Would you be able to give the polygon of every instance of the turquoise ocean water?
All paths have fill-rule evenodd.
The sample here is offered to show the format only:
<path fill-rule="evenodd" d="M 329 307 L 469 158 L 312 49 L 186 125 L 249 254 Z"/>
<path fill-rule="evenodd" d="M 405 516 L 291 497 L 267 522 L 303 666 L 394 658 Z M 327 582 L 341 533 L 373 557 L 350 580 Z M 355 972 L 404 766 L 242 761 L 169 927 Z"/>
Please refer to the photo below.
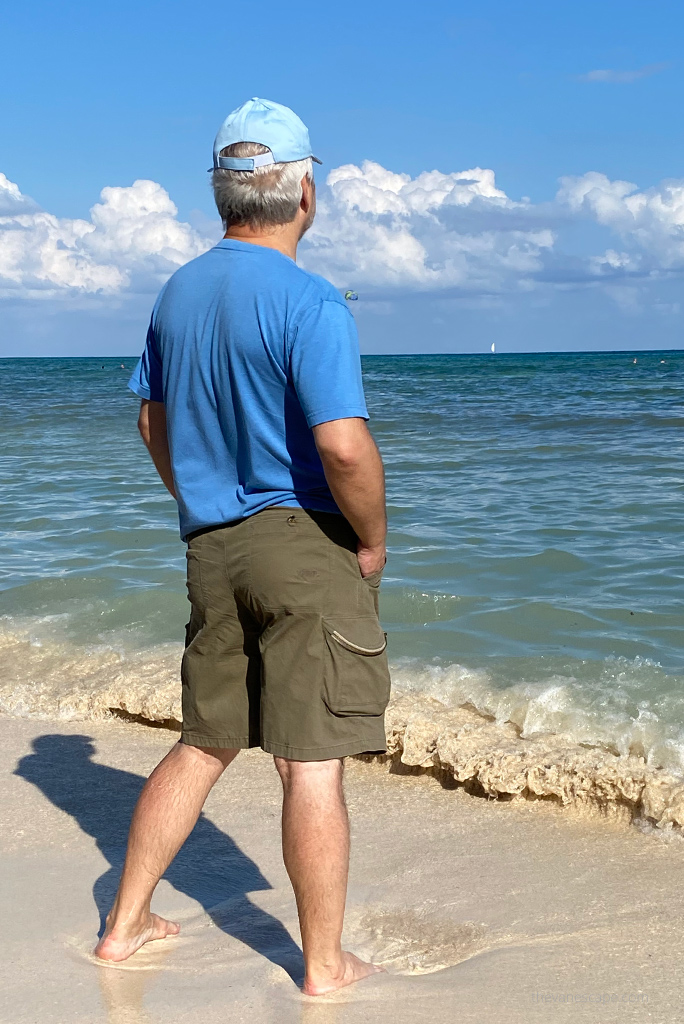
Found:
<path fill-rule="evenodd" d="M 364 357 L 364 374 L 372 429 L 387 463 L 390 556 L 382 592 L 382 615 L 388 634 L 396 690 L 423 690 L 450 704 L 469 702 L 482 711 L 518 723 L 526 736 L 553 731 L 575 741 L 642 753 L 653 763 L 684 771 L 684 561 L 684 353 L 670 351 L 598 354 Z M 154 664 L 155 652 L 176 651 L 187 616 L 184 582 L 184 548 L 178 537 L 175 506 L 160 484 L 136 431 L 138 401 L 125 387 L 135 359 L 0 360 L 0 466 L 3 499 L 0 508 L 0 707 L 14 714 L 53 714 L 60 687 L 77 687 L 86 661 L 116 657 L 119 673 L 129 671 L 132 689 L 141 664 Z"/>

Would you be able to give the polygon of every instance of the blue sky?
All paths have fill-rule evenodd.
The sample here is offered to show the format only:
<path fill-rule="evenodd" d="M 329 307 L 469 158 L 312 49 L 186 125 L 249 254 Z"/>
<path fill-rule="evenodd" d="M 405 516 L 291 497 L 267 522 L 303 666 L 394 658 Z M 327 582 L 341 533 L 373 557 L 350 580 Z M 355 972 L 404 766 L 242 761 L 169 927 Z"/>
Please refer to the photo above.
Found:
<path fill-rule="evenodd" d="M 0 78 L 5 98 L 0 164 L 7 181 L 0 193 L 0 355 L 135 353 L 140 348 L 151 304 L 163 278 L 214 240 L 219 233 L 206 175 L 215 130 L 228 112 L 249 96 L 262 95 L 291 105 L 306 120 L 323 167 L 318 173 L 321 217 L 302 252 L 302 264 L 361 294 L 355 310 L 364 351 L 482 351 L 494 340 L 500 351 L 681 346 L 680 300 L 684 257 L 684 165 L 681 127 L 683 6 L 676 2 L 492 2 L 478 10 L 470 3 L 355 3 L 294 7 L 263 0 L 260 4 L 122 2 L 115 5 L 40 2 L 6 9 L 0 46 Z"/>

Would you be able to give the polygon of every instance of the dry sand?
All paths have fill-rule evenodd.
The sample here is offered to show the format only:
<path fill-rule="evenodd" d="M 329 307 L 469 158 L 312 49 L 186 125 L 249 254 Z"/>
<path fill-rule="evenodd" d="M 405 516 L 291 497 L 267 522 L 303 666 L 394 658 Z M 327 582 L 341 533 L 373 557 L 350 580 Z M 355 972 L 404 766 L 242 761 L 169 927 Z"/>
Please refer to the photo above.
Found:
<path fill-rule="evenodd" d="M 362 1022 L 509 1022 L 590 1021 L 612 1024 L 634 1021 L 673 1022 L 683 1018 L 680 971 L 684 918 L 680 889 L 684 841 L 678 834 L 644 833 L 628 823 L 584 815 L 547 802 L 487 800 L 424 774 L 397 776 L 386 765 L 348 761 L 347 784 L 353 840 L 346 946 L 387 965 L 388 973 L 321 1000 L 302 997 L 296 985 L 301 969 L 295 909 L 279 848 L 279 783 L 270 758 L 258 751 L 242 753 L 209 798 L 204 816 L 155 896 L 155 909 L 182 922 L 182 936 L 149 946 L 121 967 L 98 966 L 91 957 L 101 913 L 108 905 L 118 877 L 131 809 L 143 780 L 175 739 L 169 731 L 114 721 L 68 723 L 0 718 L 0 744 L 4 772 L 1 886 L 4 890 L 0 998 L 1 1024 L 150 1024 L 196 1022 L 355 1024 Z"/>

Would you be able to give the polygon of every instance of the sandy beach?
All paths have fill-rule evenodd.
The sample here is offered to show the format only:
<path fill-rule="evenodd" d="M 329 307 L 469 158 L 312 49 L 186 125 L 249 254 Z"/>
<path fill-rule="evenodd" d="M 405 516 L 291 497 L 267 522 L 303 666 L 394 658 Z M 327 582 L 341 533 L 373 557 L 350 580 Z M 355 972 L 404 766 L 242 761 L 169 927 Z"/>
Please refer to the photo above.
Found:
<path fill-rule="evenodd" d="M 353 842 L 346 945 L 386 966 L 387 973 L 320 1001 L 302 996 L 297 989 L 301 973 L 296 912 L 279 849 L 279 783 L 270 758 L 258 750 L 242 754 L 210 796 L 200 823 L 159 888 L 154 909 L 181 922 L 181 937 L 151 945 L 120 967 L 100 967 L 91 956 L 101 912 L 107 910 L 123 855 L 130 812 L 142 782 L 175 737 L 171 730 L 117 721 L 61 722 L 4 718 L 0 719 L 3 773 L 2 881 L 6 911 L 2 938 L 0 1018 L 4 1024 L 79 1022 L 121 1024 L 242 1021 L 344 1024 L 365 1021 L 512 1022 L 578 1020 L 609 1022 L 675 1020 L 680 1008 L 679 964 L 684 918 L 679 897 L 683 840 L 671 831 L 644 832 L 619 817 L 608 818 L 545 801 L 488 799 L 414 769 L 348 760 L 347 783 Z"/>

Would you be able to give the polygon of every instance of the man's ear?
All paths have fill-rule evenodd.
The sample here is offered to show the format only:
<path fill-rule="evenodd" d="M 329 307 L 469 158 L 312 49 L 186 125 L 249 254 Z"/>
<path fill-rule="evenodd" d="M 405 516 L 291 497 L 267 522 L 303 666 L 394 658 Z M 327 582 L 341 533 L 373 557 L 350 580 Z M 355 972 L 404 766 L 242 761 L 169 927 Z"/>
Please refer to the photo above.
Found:
<path fill-rule="evenodd" d="M 314 185 L 306 174 L 301 181 L 302 194 L 300 202 L 300 206 L 304 213 L 308 213 L 313 201 Z"/>

